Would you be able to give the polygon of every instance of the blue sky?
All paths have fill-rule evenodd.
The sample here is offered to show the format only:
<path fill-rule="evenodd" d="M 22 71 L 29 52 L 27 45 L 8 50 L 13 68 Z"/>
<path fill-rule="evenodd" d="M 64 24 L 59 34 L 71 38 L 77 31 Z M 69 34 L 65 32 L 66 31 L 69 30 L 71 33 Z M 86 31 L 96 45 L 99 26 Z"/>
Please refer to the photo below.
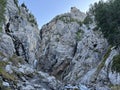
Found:
<path fill-rule="evenodd" d="M 70 8 L 74 6 L 78 8 L 79 9 L 81 10 L 79 11 L 85 12 L 87 11 L 90 5 L 91 4 L 92 4 L 97 1 L 100 1 L 98 0 L 19 0 L 19 2 L 20 4 L 24 2 L 28 8 L 30 12 L 34 15 L 38 23 L 40 29 L 41 27 L 41 26 L 47 23 L 53 18 L 57 15 L 60 14 L 65 13 L 70 11 Z"/>

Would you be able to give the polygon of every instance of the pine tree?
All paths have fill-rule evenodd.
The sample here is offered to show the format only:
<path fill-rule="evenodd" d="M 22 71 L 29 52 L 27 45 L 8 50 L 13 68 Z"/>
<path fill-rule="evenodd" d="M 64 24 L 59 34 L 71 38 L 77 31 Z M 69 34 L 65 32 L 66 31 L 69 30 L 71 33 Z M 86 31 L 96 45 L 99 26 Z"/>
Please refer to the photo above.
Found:
<path fill-rule="evenodd" d="M 99 1 L 99 2 L 94 4 L 91 8 L 93 9 L 91 9 L 93 13 L 93 14 L 95 17 L 96 22 L 98 27 L 100 27 L 100 29 L 99 29 L 103 34 L 105 38 L 107 38 L 108 41 L 111 45 L 119 47 L 117 46 L 120 46 L 120 0 L 110 0 L 107 2 Z"/>

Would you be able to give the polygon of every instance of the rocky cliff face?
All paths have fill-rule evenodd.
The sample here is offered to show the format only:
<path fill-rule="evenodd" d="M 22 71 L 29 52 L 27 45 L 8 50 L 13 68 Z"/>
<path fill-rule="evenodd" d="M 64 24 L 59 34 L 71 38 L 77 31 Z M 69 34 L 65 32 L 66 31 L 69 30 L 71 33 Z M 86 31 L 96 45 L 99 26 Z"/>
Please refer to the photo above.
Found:
<path fill-rule="evenodd" d="M 89 16 L 91 20 L 88 21 L 88 23 L 85 23 L 86 18 L 86 15 L 74 7 L 71 7 L 71 12 L 56 16 L 52 21 L 45 25 L 44 25 L 40 31 L 41 41 L 40 52 L 39 69 L 50 74 L 54 76 L 63 83 L 68 85 L 67 88 L 71 88 L 71 90 L 73 90 L 73 88 L 77 88 L 81 90 L 89 90 L 87 89 L 94 90 L 110 90 L 111 87 L 116 88 L 116 84 L 120 82 L 118 81 L 119 77 L 118 73 L 112 72 L 112 67 L 113 57 L 117 55 L 118 53 L 117 51 L 108 44 L 106 39 L 104 38 L 103 37 L 102 33 L 96 30 L 96 25 L 94 21 L 94 17 L 89 13 L 87 17 Z M 72 87 L 75 85 L 77 87 Z M 116 75 L 116 80 L 115 78 Z"/>
<path fill-rule="evenodd" d="M 40 53 L 39 49 L 40 47 L 40 41 L 39 30 L 36 21 L 34 17 L 28 10 L 24 4 L 20 6 L 18 6 L 17 0 L 5 0 L 5 9 L 4 16 L 5 20 L 2 27 L 2 31 L 0 34 L 0 90 L 44 90 L 59 89 L 59 85 L 62 85 L 59 81 L 55 79 L 55 77 L 49 75 L 49 74 L 39 71 L 36 70 L 36 66 L 39 59 Z"/>
<path fill-rule="evenodd" d="M 119 51 L 113 47 L 108 44 L 106 39 L 103 37 L 102 33 L 97 31 L 96 25 L 94 21 L 94 16 L 89 13 L 90 20 L 86 21 L 88 16 L 80 11 L 76 8 L 72 7 L 70 12 L 56 16 L 53 20 L 43 26 L 41 30 L 39 31 L 36 20 L 35 20 L 34 16 L 30 13 L 25 5 L 18 6 L 17 0 L 4 0 L 6 1 L 4 9 L 5 9 L 3 17 L 4 16 L 5 20 L 0 20 L 0 22 L 2 29 L 0 33 L 0 89 L 3 90 L 119 90 L 120 80 L 119 69 L 116 70 L 116 66 L 118 65 Z"/>

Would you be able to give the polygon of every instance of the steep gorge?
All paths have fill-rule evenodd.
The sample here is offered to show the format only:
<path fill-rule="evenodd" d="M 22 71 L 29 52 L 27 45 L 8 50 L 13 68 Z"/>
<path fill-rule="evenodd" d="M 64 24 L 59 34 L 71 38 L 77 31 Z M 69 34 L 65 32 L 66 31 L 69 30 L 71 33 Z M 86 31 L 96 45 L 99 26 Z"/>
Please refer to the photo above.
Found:
<path fill-rule="evenodd" d="M 119 90 L 120 81 L 120 77 L 119 72 L 114 71 L 113 65 L 117 65 L 114 61 L 119 59 L 119 51 L 115 48 L 110 46 L 105 38 L 104 38 L 102 33 L 96 30 L 96 23 L 93 15 L 89 12 L 90 17 L 90 21 L 86 21 L 87 15 L 83 13 L 75 7 L 72 7 L 70 12 L 59 15 L 54 18 L 48 23 L 43 26 L 40 31 L 38 28 L 37 23 L 33 15 L 30 13 L 25 5 L 18 6 L 17 0 L 6 0 L 4 16 L 5 20 L 0 20 L 1 29 L 0 36 L 0 90 Z M 0 6 L 1 8 L 1 3 Z"/>

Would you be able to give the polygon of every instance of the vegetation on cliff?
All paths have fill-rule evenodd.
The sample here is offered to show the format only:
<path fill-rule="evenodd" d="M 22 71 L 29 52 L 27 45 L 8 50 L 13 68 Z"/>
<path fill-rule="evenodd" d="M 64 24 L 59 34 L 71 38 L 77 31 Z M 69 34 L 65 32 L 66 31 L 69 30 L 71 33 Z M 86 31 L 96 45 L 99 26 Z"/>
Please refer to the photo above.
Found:
<path fill-rule="evenodd" d="M 117 55 L 113 57 L 112 70 L 113 71 L 120 72 L 120 55 Z"/>
<path fill-rule="evenodd" d="M 102 0 L 100 1 L 99 2 L 94 4 L 91 8 L 92 9 L 90 9 L 95 17 L 95 22 L 96 20 L 97 25 L 99 28 L 98 30 L 102 31 L 103 34 L 106 39 L 107 37 L 107 39 L 109 43 L 110 44 L 118 47 L 120 44 L 120 38 L 119 40 L 120 36 L 120 0 L 110 0 L 106 2 L 103 2 Z"/>
<path fill-rule="evenodd" d="M 0 32 L 2 32 L 2 25 L 5 20 L 4 14 L 6 5 L 6 0 L 0 0 Z"/>

